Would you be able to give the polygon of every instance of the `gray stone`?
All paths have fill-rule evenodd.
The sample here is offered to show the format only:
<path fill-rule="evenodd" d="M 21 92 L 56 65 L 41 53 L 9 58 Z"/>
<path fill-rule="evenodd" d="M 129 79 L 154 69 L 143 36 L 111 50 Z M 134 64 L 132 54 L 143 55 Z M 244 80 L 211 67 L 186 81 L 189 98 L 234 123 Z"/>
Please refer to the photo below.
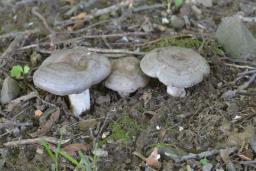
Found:
<path fill-rule="evenodd" d="M 201 4 L 206 7 L 212 7 L 213 3 L 212 4 L 212 0 L 197 0 L 197 3 Z"/>
<path fill-rule="evenodd" d="M 20 94 L 20 88 L 17 82 L 13 79 L 9 77 L 6 77 L 4 81 L 2 86 L 1 95 L 1 103 L 4 104 L 8 103 L 9 102 L 15 98 Z"/>
<path fill-rule="evenodd" d="M 175 29 L 181 29 L 185 26 L 185 22 L 184 19 L 179 17 L 175 15 L 174 14 L 171 18 L 171 26 Z"/>
<path fill-rule="evenodd" d="M 222 21 L 217 30 L 216 35 L 218 41 L 224 48 L 226 52 L 230 54 L 232 59 L 233 58 L 241 61 L 252 60 L 256 60 L 256 41 L 252 34 L 246 27 L 242 22 L 238 16 L 234 16 L 230 17 L 226 17 L 222 19 Z"/>
<path fill-rule="evenodd" d="M 211 170 L 213 167 L 214 166 L 210 163 L 205 164 L 202 168 L 202 171 L 211 171 Z"/>

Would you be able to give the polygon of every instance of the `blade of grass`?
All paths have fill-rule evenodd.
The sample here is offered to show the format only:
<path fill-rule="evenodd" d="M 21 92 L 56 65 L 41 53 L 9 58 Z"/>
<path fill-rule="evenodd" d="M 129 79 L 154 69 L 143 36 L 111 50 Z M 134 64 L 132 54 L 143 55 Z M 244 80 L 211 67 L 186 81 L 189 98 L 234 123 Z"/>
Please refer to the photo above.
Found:
<path fill-rule="evenodd" d="M 41 144 L 45 149 L 50 157 L 53 161 L 56 161 L 55 154 L 54 156 L 53 152 L 50 147 L 48 143 L 44 140 L 42 140 Z"/>
<path fill-rule="evenodd" d="M 61 150 L 60 149 L 59 154 L 65 158 L 65 159 L 69 161 L 76 166 L 80 163 L 74 158 L 70 155 L 65 152 L 66 151 Z"/>

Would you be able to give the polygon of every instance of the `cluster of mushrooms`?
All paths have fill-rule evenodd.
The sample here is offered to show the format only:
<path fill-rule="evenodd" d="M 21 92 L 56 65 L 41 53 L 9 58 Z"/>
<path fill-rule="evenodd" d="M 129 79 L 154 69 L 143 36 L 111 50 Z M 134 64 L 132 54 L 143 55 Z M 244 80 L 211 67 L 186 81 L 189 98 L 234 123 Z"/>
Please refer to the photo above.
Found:
<path fill-rule="evenodd" d="M 144 56 L 141 61 L 134 57 L 127 57 L 116 59 L 111 61 L 106 57 L 101 54 L 90 52 L 88 50 L 81 48 L 68 49 L 55 51 L 45 60 L 34 74 L 33 77 L 34 84 L 38 87 L 55 95 L 64 96 L 68 95 L 70 102 L 72 111 L 74 115 L 78 116 L 85 111 L 90 110 L 90 94 L 89 89 L 91 86 L 104 81 L 104 85 L 108 88 L 118 92 L 121 97 L 125 97 L 139 88 L 145 87 L 149 81 L 149 77 L 158 78 L 160 82 L 164 83 L 167 87 L 167 93 L 176 97 L 184 97 L 186 94 L 185 89 L 194 85 L 202 81 L 204 76 L 208 75 L 210 71 L 210 68 L 207 62 L 202 56 L 191 49 L 172 46 L 153 50 Z"/>

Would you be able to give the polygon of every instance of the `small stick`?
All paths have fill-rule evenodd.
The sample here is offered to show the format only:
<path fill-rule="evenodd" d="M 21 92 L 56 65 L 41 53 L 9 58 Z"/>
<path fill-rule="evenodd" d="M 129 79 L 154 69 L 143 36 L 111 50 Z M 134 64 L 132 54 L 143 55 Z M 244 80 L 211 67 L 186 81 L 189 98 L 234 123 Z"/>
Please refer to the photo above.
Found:
<path fill-rule="evenodd" d="M 241 91 L 249 87 L 252 82 L 254 82 L 256 77 L 256 73 L 252 75 L 249 80 L 240 86 L 238 87 L 238 91 Z"/>
<path fill-rule="evenodd" d="M 33 7 L 32 10 L 32 14 L 34 14 L 36 16 L 42 21 L 44 26 L 50 34 L 49 36 L 51 41 L 51 47 L 54 47 L 56 40 L 56 33 L 48 24 L 45 18 L 37 11 L 38 7 Z"/>
<path fill-rule="evenodd" d="M 9 120 L 7 121 L 6 121 L 2 123 L 0 123 L 0 129 L 12 128 L 18 126 L 29 126 L 33 124 L 29 122 L 20 123 L 22 122 L 17 122 Z"/>
<path fill-rule="evenodd" d="M 60 144 L 58 143 L 62 144 L 60 145 L 65 144 L 70 141 L 70 139 L 62 140 L 52 137 L 48 137 L 44 136 L 44 137 L 35 138 L 31 139 L 24 139 L 16 141 L 12 141 L 4 143 L 3 145 L 6 147 L 11 147 L 21 145 L 34 144 L 39 143 L 43 141 L 46 141 L 53 144 Z"/>
<path fill-rule="evenodd" d="M 56 45 L 63 43 L 72 42 L 78 41 L 82 39 L 86 39 L 101 38 L 110 38 L 126 36 L 140 36 L 147 35 L 147 33 L 141 32 L 127 32 L 123 33 L 108 34 L 98 35 L 86 35 L 75 38 L 69 39 L 68 40 L 56 41 L 55 44 Z M 19 48 L 18 50 L 24 50 L 38 47 L 39 46 L 46 46 L 50 44 L 47 42 L 42 42 L 44 43 L 37 44 L 33 44 Z"/>
<path fill-rule="evenodd" d="M 234 64 L 224 63 L 224 65 L 238 68 L 247 69 L 256 69 L 255 67 L 253 67 L 245 65 L 238 65 Z"/>
<path fill-rule="evenodd" d="M 255 68 L 254 70 L 245 71 L 238 74 L 238 76 L 243 76 L 248 74 L 252 74 L 256 73 L 256 72 Z"/>
<path fill-rule="evenodd" d="M 212 156 L 220 153 L 220 150 L 219 150 L 213 149 L 215 150 L 211 150 L 196 154 L 190 154 L 179 157 L 173 160 L 175 160 L 175 162 L 180 162 L 193 159 L 199 159 Z M 227 149 L 229 153 L 229 154 L 233 153 L 238 149 L 235 147 L 231 148 L 229 148 Z"/>
<path fill-rule="evenodd" d="M 133 0 L 126 0 L 124 1 L 119 3 L 102 9 L 100 9 L 91 14 L 85 16 L 82 20 L 82 22 L 88 21 L 94 19 L 96 17 L 107 14 L 111 12 L 114 12 L 126 6 L 130 6 L 128 5 L 132 4 Z M 65 27 L 72 24 L 74 24 L 77 22 L 74 20 L 71 19 L 63 21 L 59 23 L 57 23 L 61 25 L 61 27 Z M 80 20 L 79 22 L 81 22 Z"/>
<path fill-rule="evenodd" d="M 247 77 L 248 77 L 248 75 L 256 73 L 256 70 L 248 70 L 250 71 L 245 71 L 238 74 L 238 76 L 234 81 L 235 83 L 242 79 L 242 78 Z"/>
<path fill-rule="evenodd" d="M 146 161 L 146 157 L 145 157 L 140 153 L 136 151 L 134 151 L 133 154 L 134 155 L 138 157 L 144 161 Z"/>
<path fill-rule="evenodd" d="M 239 163 L 243 165 L 254 164 L 256 164 L 256 160 L 252 160 L 250 161 L 240 161 Z"/>
<path fill-rule="evenodd" d="M 0 41 L 1 43 L 5 43 L 6 40 L 15 38 L 16 37 L 19 35 L 26 35 L 35 34 L 39 33 L 39 29 L 32 29 L 34 30 L 30 30 L 18 32 L 12 32 L 1 35 L 0 36 Z"/>
<path fill-rule="evenodd" d="M 155 9 L 160 8 L 165 8 L 166 5 L 164 4 L 155 4 L 151 5 L 146 5 L 140 6 L 131 10 L 134 12 L 141 12 L 142 11 Z"/>
<path fill-rule="evenodd" d="M 131 51 L 124 49 L 109 49 L 97 48 L 93 48 L 83 47 L 89 51 L 97 52 L 101 53 L 116 54 L 126 54 L 141 55 L 145 55 L 145 53 L 143 52 L 139 52 Z M 35 48 L 39 45 L 34 44 L 36 45 L 30 45 L 29 47 L 25 47 L 18 49 L 21 50 L 33 48 Z M 51 53 L 51 51 L 46 51 L 48 50 L 42 52 L 46 53 Z M 116 56 L 113 57 L 116 58 Z M 109 57 L 111 57 L 110 55 Z"/>
<path fill-rule="evenodd" d="M 115 53 L 113 54 L 119 53 L 126 54 L 141 55 L 145 55 L 145 53 L 143 52 L 139 52 L 131 51 L 124 49 L 109 49 L 93 48 L 87 48 L 87 50 L 95 52 L 104 53 Z"/>
<path fill-rule="evenodd" d="M 27 101 L 38 96 L 39 95 L 35 92 L 31 92 L 28 94 L 15 99 L 8 103 L 10 104 L 7 105 L 16 105 L 22 102 Z"/>
<path fill-rule="evenodd" d="M 21 45 L 24 40 L 25 35 L 23 34 L 19 34 L 21 35 L 17 35 L 14 40 L 13 40 L 9 46 L 5 51 L 0 57 L 0 68 L 4 67 L 6 64 L 7 63 L 6 60 L 7 59 L 12 56 L 13 56 L 17 48 Z"/>

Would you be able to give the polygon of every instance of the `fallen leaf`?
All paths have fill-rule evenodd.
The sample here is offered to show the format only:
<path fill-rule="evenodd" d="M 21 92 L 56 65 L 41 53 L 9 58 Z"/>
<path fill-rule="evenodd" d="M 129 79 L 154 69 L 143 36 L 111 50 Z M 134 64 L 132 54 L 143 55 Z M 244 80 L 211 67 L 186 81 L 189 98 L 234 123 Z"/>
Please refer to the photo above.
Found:
<path fill-rule="evenodd" d="M 151 167 L 154 168 L 158 169 L 159 167 L 160 169 L 160 164 L 158 160 L 159 158 L 160 160 L 160 154 L 158 154 L 158 149 L 156 148 L 154 148 L 149 157 L 145 159 L 146 164 Z"/>
<path fill-rule="evenodd" d="M 81 20 L 77 20 L 79 21 L 75 21 L 77 22 L 73 25 L 68 27 L 69 32 L 70 31 L 73 31 L 82 27 L 84 22 Z"/>
<path fill-rule="evenodd" d="M 43 136 L 44 135 L 48 132 L 49 132 L 53 124 L 55 124 L 55 123 L 59 118 L 60 113 L 60 109 L 58 108 L 57 107 L 56 111 L 51 114 L 50 118 L 46 121 L 38 128 L 36 132 L 30 134 L 31 137 Z"/>
<path fill-rule="evenodd" d="M 71 17 L 71 19 L 76 20 L 81 20 L 85 18 L 87 14 L 86 12 L 82 12 L 77 15 L 73 17 Z"/>
<path fill-rule="evenodd" d="M 77 153 L 75 152 L 81 151 L 85 151 L 85 152 L 89 150 L 90 149 L 90 145 L 88 144 L 81 144 L 77 143 L 75 144 L 71 144 L 64 147 L 63 150 L 67 153 L 73 156 Z"/>
<path fill-rule="evenodd" d="M 41 117 L 43 113 L 41 110 L 36 110 L 34 113 L 36 117 Z"/>

